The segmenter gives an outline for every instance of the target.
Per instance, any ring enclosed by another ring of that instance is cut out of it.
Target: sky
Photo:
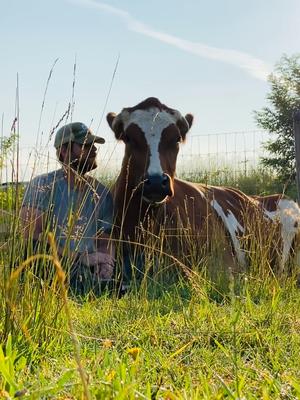
[[[138,0],[113,0],[104,2],[96,0],[2,0],[0,7],[0,48],[1,54],[0,73],[0,110],[2,118],[2,135],[7,136],[15,116],[19,116],[17,127],[20,136],[21,162],[23,167],[32,155],[32,148],[43,154],[49,152],[50,161],[55,159],[51,133],[66,112],[69,103],[74,104],[70,117],[74,121],[82,121],[107,140],[107,144],[114,143],[113,134],[108,127],[105,116],[109,111],[119,112],[124,107],[132,106],[150,96],[158,97],[166,105],[179,110],[182,114],[192,113],[195,117],[190,136],[228,132],[257,130],[253,112],[268,104],[266,97],[270,87],[267,78],[283,53],[290,55],[300,51],[300,0],[213,0],[209,1],[195,0]],[[106,156],[114,149],[103,146],[98,157]],[[39,167],[44,164],[39,160]],[[29,174],[30,168],[23,175]]]

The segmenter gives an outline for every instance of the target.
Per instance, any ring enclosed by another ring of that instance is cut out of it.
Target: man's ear
[[[57,149],[57,156],[60,162],[66,162],[69,157],[72,150],[72,142],[68,143],[65,143],[60,146],[61,147]]]

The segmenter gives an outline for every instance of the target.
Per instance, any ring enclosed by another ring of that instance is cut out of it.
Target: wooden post
[[[294,132],[295,148],[296,168],[296,174],[297,194],[297,198],[299,206],[300,204],[300,109],[298,109],[294,111],[293,116],[293,128]]]

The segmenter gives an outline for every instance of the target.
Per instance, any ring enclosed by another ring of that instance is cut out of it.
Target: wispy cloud
[[[226,63],[242,69],[255,78],[266,81],[271,71],[271,67],[263,61],[249,54],[231,49],[225,49],[211,46],[198,42],[189,41],[160,31],[155,30],[132,17],[130,13],[121,9],[114,7],[102,2],[94,0],[69,0],[70,2],[87,7],[95,8],[119,17],[126,25],[129,30],[130,30],[168,44],[190,53],[194,54],[203,58],[210,59]]]

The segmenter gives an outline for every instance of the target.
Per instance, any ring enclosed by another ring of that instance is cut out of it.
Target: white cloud
[[[93,0],[69,0],[69,1],[83,6],[95,8],[109,13],[122,19],[130,30],[168,44],[190,53],[194,54],[203,58],[215,60],[229,64],[242,69],[255,78],[266,81],[268,76],[271,72],[271,67],[263,61],[249,54],[230,49],[225,49],[211,46],[198,42],[189,41],[169,34],[152,29],[143,23],[133,18],[128,12],[99,1]]]

